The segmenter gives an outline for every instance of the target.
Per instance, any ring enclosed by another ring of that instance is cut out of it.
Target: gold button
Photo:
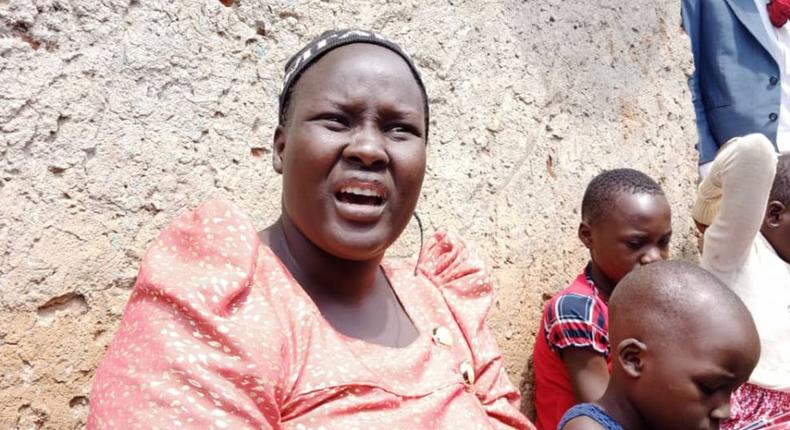
[[[449,347],[453,345],[453,340],[452,335],[447,327],[439,326],[434,329],[432,335],[433,342],[438,345],[445,346]]]
[[[463,361],[460,365],[459,369],[465,384],[470,387],[473,387],[475,380],[475,375],[473,367],[469,361]]]

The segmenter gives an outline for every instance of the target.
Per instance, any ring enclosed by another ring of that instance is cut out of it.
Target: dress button
[[[432,339],[435,344],[448,347],[453,345],[453,340],[452,335],[447,328],[442,326],[439,326],[433,329],[432,335]]]
[[[469,387],[473,387],[475,382],[475,378],[474,369],[469,361],[464,361],[459,365],[459,370],[463,379],[464,383]]]
[[[769,116],[770,121],[774,122],[777,121],[778,117],[779,116],[775,113],[770,113]]]
[[[769,80],[771,86],[775,86],[779,81],[779,79],[775,76],[771,76]]]

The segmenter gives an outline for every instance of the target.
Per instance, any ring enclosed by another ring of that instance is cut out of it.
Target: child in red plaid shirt
[[[616,169],[601,173],[590,182],[585,192],[582,204],[582,220],[579,227],[579,238],[590,251],[591,261],[570,286],[557,294],[546,304],[534,348],[536,422],[538,430],[555,430],[564,413],[575,404],[596,401],[604,392],[609,379],[608,299],[618,282],[635,267],[667,258],[671,233],[671,211],[663,190],[653,179],[641,172],[631,169]]]

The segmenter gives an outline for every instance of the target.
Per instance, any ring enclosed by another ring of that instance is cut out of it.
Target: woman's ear
[[[765,214],[764,224],[769,227],[778,227],[780,223],[786,209],[786,206],[782,203],[778,201],[772,201],[768,203]]]
[[[616,350],[618,362],[625,374],[633,378],[640,378],[644,365],[644,354],[647,348],[645,344],[638,340],[633,338],[627,338],[619,343]]]
[[[283,153],[285,146],[285,133],[284,126],[281,124],[276,127],[273,139],[273,168],[277,173],[282,174],[283,166]]]
[[[586,221],[582,221],[579,226],[578,231],[578,236],[587,249],[591,249],[593,241],[592,236],[592,230],[590,226]]]

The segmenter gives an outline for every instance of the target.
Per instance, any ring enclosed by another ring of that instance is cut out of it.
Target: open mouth
[[[384,204],[386,200],[383,194],[377,190],[373,189],[353,186],[347,186],[341,188],[335,195],[336,199],[341,202],[355,205],[380,206]]]

